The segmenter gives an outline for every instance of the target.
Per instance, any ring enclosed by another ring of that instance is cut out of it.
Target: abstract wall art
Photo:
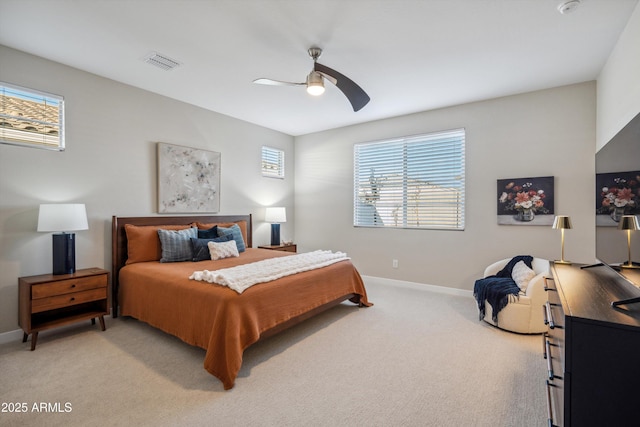
[[[163,143],[157,143],[158,171],[158,213],[218,213],[220,208],[220,178],[221,154],[217,152]]]

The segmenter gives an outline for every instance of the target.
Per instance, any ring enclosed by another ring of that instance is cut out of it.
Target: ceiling
[[[84,0],[0,0],[0,44],[294,136],[395,116],[596,79],[639,0],[583,0],[573,12],[562,15],[556,7],[567,0]],[[252,84],[259,77],[302,82],[313,66],[306,49],[316,45],[324,50],[319,62],[343,73],[360,85],[371,97],[370,103],[356,113],[341,92],[329,83],[323,96],[312,97],[301,87],[281,87]],[[180,66],[167,72],[142,61],[152,50],[181,62]]]

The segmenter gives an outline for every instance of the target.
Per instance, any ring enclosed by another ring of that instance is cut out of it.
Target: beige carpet
[[[27,403],[27,413],[0,412],[0,426],[401,426],[542,426],[547,422],[544,387],[545,363],[541,354],[541,337],[510,334],[478,321],[474,299],[423,290],[366,283],[373,308],[359,308],[346,303],[248,349],[235,388],[225,393],[219,381],[203,369],[204,352],[130,318],[108,319],[105,333],[87,322],[63,330],[42,332],[35,352],[29,351],[29,343],[14,342],[0,346],[0,401],[6,411],[11,403]],[[42,402],[57,412],[34,412]]]

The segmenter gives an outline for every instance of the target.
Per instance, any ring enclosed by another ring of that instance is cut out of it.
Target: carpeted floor
[[[547,423],[544,386],[545,364],[541,352],[541,337],[508,333],[478,321],[474,299],[370,281],[366,283],[372,308],[359,308],[346,303],[253,346],[245,352],[243,366],[234,389],[224,392],[219,381],[203,369],[204,352],[130,318],[108,319],[105,333],[87,322],[62,330],[42,332],[35,352],[29,351],[29,343],[14,342],[0,346],[0,426],[417,426],[541,426]],[[6,412],[21,407],[26,404],[25,413]]]

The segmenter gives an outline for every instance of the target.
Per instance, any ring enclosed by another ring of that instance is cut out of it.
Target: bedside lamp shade
[[[75,234],[67,232],[88,229],[88,225],[85,204],[40,204],[39,211],[37,231],[42,232],[56,232],[53,236],[53,274],[70,274],[76,272],[75,263]]]
[[[572,227],[570,219],[568,216],[560,215],[555,217],[554,222],[552,228],[561,230],[561,260],[556,260],[553,262],[560,264],[571,264],[571,262],[564,260],[564,233],[565,229],[571,229]]]
[[[625,264],[621,264],[620,267],[625,268],[640,268],[640,266],[633,264],[631,256],[631,231],[635,231],[640,230],[640,228],[637,217],[633,215],[625,215],[622,216],[618,225],[618,230],[623,230],[627,232],[628,256],[628,262]]]
[[[285,207],[267,207],[265,214],[265,221],[271,223],[271,245],[275,246],[280,245],[280,223],[286,222],[286,211]]]
[[[266,207],[265,220],[266,222],[275,223],[282,223],[286,222],[286,211],[285,207]]]

